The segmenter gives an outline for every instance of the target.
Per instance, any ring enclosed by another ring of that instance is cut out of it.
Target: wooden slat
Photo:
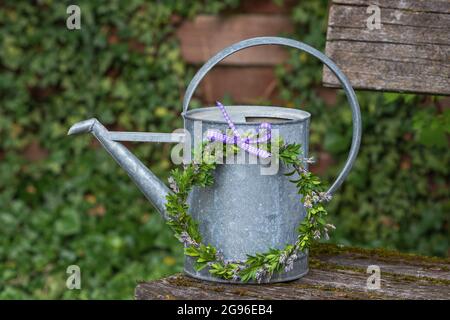
[[[333,0],[333,3],[339,4],[350,5],[356,5],[368,7],[366,6],[371,5],[377,5],[383,8],[390,8],[408,10],[422,12],[450,13],[449,0],[369,0]]]
[[[196,64],[200,64],[206,61],[216,53],[228,46],[234,43],[248,38],[260,36],[277,36],[283,33],[293,32],[293,25],[288,16],[282,15],[247,14],[245,15],[236,15],[225,17],[202,15],[198,16],[192,21],[185,21],[177,31],[177,35],[181,43],[181,50],[183,58],[189,63]],[[284,61],[287,57],[287,52],[283,48],[275,46],[267,46],[263,47],[250,48],[237,53],[226,59],[222,63],[228,65],[260,65],[265,66],[274,65]]]
[[[424,1],[407,0],[401,1],[380,0],[376,1],[348,0],[334,0],[330,9],[326,48],[326,53],[345,73],[355,88],[380,90],[440,94],[450,94],[450,1],[438,1],[434,0]],[[379,5],[381,10],[381,29],[369,30],[366,25],[366,21],[369,16],[366,11],[369,4]],[[324,67],[323,83],[327,86],[335,87],[339,85],[338,81],[328,68]]]
[[[160,280],[140,283],[137,287],[135,293],[136,299],[448,299],[450,295],[450,261],[446,259],[438,259],[400,254],[396,252],[380,250],[366,250],[354,248],[341,248],[330,245],[321,245],[313,248],[309,274],[298,280],[286,283],[263,285],[230,285],[201,281],[181,275],[176,275]],[[368,265],[378,265],[381,270],[381,287],[377,290],[368,290],[366,285],[369,274],[366,273]]]

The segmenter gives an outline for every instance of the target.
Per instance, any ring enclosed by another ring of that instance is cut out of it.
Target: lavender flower
[[[326,224],[324,228],[325,239],[328,240],[329,240],[329,233],[328,235],[329,229],[335,230],[337,228],[332,224]]]
[[[261,268],[259,268],[256,272],[255,277],[258,283],[261,283],[264,279],[265,281],[265,279],[267,275],[267,270],[263,267]]]
[[[293,263],[294,261],[292,259],[288,258],[288,260],[286,262],[285,269],[284,267],[285,272],[288,272],[292,270],[293,268]]]
[[[218,251],[217,249],[216,255],[216,259],[225,263],[224,258],[223,252],[219,249]]]
[[[321,192],[320,191],[319,196],[321,200],[321,201],[325,201],[327,202],[331,200],[332,196],[329,194],[325,192]]]
[[[319,230],[315,230],[313,234],[314,239],[316,240],[320,239],[321,235],[320,231]]]
[[[194,174],[198,174],[200,170],[200,168],[199,164],[195,163],[194,162],[193,167]]]
[[[319,201],[321,200],[319,195],[315,192],[312,192],[312,202],[315,203],[321,202]]]
[[[326,227],[330,229],[334,230],[337,228],[332,224],[326,224]]]
[[[295,166],[296,170],[300,173],[303,174],[307,174],[308,172],[309,171],[302,166]]]
[[[178,237],[180,241],[181,242],[182,242],[185,247],[190,247],[188,246],[196,245],[196,243],[190,236],[186,231],[184,231],[180,233]]]
[[[169,186],[172,190],[173,191],[178,194],[179,190],[178,186],[176,182],[172,176],[171,175],[168,179]]]
[[[285,251],[280,255],[279,259],[279,263],[281,264],[284,264],[286,261],[288,256],[286,252]]]
[[[235,270],[237,269],[233,270],[232,281],[240,281],[241,279],[241,277],[239,275],[237,270]]]
[[[292,270],[293,269],[293,265],[295,261],[296,261],[298,257],[296,253],[294,253],[287,259],[285,268],[285,272],[288,272]]]
[[[305,208],[312,208],[313,202],[312,204],[312,199],[310,195],[306,195],[304,198],[304,201],[303,201]]]
[[[314,157],[308,157],[310,158],[305,158],[302,160],[306,163],[311,164],[315,163],[315,161]]]

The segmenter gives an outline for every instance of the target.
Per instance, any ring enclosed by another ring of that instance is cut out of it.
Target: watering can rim
[[[225,106],[230,113],[236,112],[236,109],[242,109],[242,113],[258,111],[263,113],[259,114],[255,113],[250,116],[257,117],[277,118],[281,119],[288,118],[284,121],[277,121],[271,125],[279,125],[294,124],[309,121],[311,117],[310,113],[303,110],[277,106],[240,105],[234,105],[230,106]],[[212,112],[218,112],[216,107],[210,106],[194,109],[190,109],[181,113],[182,117],[186,120],[200,121],[208,123],[219,124],[227,124],[225,119],[216,120],[195,116],[199,113]],[[237,125],[243,125],[254,126],[262,123],[263,122],[271,122],[269,121],[254,121],[250,122],[239,120],[232,121]]]

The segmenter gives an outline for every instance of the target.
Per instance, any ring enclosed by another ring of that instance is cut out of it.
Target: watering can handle
[[[230,46],[221,51],[207,61],[195,75],[188,87],[183,102],[183,114],[187,111],[191,99],[195,90],[208,71],[209,71],[218,63],[227,57],[240,50],[255,46],[268,45],[281,45],[295,48],[308,53],[317,58],[330,69],[339,80],[343,87],[350,105],[352,113],[353,127],[353,133],[352,142],[349,154],[345,164],[335,181],[327,192],[331,196],[343,182],[347,176],[356,158],[359,149],[361,138],[361,116],[358,102],[354,91],[348,79],[331,59],[319,51],[310,46],[298,41],[286,38],[278,37],[257,37],[241,41]]]

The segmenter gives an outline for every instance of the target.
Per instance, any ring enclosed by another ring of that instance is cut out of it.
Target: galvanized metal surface
[[[204,188],[194,188],[189,197],[190,214],[199,222],[199,226],[204,242],[213,245],[221,250],[226,260],[245,260],[248,254],[267,251],[271,248],[282,248],[287,244],[293,244],[297,238],[297,227],[306,214],[295,185],[284,176],[289,168],[281,167],[276,175],[260,175],[260,165],[250,164],[248,162],[244,164],[228,164],[218,165],[215,171],[215,182],[212,187]],[[304,155],[308,154],[309,114],[300,110],[275,107],[241,106],[227,106],[227,110],[230,115],[256,115],[287,119],[280,123],[271,124],[273,132],[277,132],[289,143],[301,143]],[[212,129],[224,131],[228,128],[224,121],[208,120],[216,119],[213,113],[217,112],[217,108],[203,108],[189,111],[185,114],[187,131],[193,133],[190,139],[198,141],[207,131]],[[298,261],[295,271],[277,276],[276,281],[286,280],[305,273],[308,264]],[[196,272],[191,261],[185,264],[185,272],[190,275],[204,279],[217,280],[207,272]],[[245,132],[250,129],[256,129],[259,124],[251,123],[236,123],[236,128]],[[194,123],[201,118],[202,130],[194,130]],[[249,155],[241,150],[239,156],[244,156],[248,159]]]
[[[165,208],[166,196],[170,191],[168,187],[160,180],[137,158],[125,147],[121,144],[111,140],[109,136],[110,132],[96,119],[90,119],[75,124],[70,128],[68,133],[69,135],[87,132],[92,133],[102,145],[121,167],[127,172],[130,177],[136,184],[146,197],[161,214],[165,220],[167,218],[167,214]]]
[[[130,132],[120,132],[114,131],[116,132],[109,132],[109,139],[115,141],[122,141],[145,142],[157,142],[178,143],[183,142],[185,135],[178,133],[152,133]]]
[[[205,243],[210,243],[222,250],[225,258],[231,260],[244,260],[247,254],[266,251],[271,248],[281,248],[290,243],[294,243],[297,237],[296,228],[305,215],[305,211],[295,187],[283,174],[288,168],[281,167],[276,175],[260,175],[261,164],[220,164],[215,172],[215,183],[212,187],[200,189],[196,188],[189,195],[190,213],[199,223],[199,227]],[[197,73],[188,87],[183,104],[183,115],[185,122],[185,127],[190,134],[191,144],[199,141],[196,135],[201,135],[209,129],[226,130],[227,125],[216,108],[205,108],[187,111],[188,105],[194,91],[205,74],[217,63],[234,52],[253,46],[276,44],[297,48],[309,53],[318,58],[332,70],[342,83],[351,106],[353,118],[353,138],[349,156],[342,171],[328,192],[332,193],[340,186],[347,175],[356,157],[361,137],[361,118],[355,94],[347,79],[332,61],[315,49],[297,41],[274,37],[265,37],[246,40],[226,48],[208,61]],[[184,134],[169,137],[167,134],[110,132],[95,119],[74,124],[68,134],[91,132],[118,163],[129,175],[159,212],[167,219],[167,214],[165,210],[166,196],[171,191],[133,155],[123,145],[113,140],[122,141],[178,142],[184,139]],[[302,143],[303,154],[307,157],[310,114],[300,110],[274,107],[240,106],[226,106],[228,111],[237,128],[245,130],[258,127],[259,119],[271,118],[273,131],[277,130],[287,143]],[[307,254],[300,256],[291,272],[277,275],[270,282],[288,281],[303,276],[307,271]],[[219,281],[207,271],[196,272],[193,267],[193,260],[188,257],[185,264],[185,273],[204,280]],[[194,122],[201,122],[201,130],[195,130]]]

